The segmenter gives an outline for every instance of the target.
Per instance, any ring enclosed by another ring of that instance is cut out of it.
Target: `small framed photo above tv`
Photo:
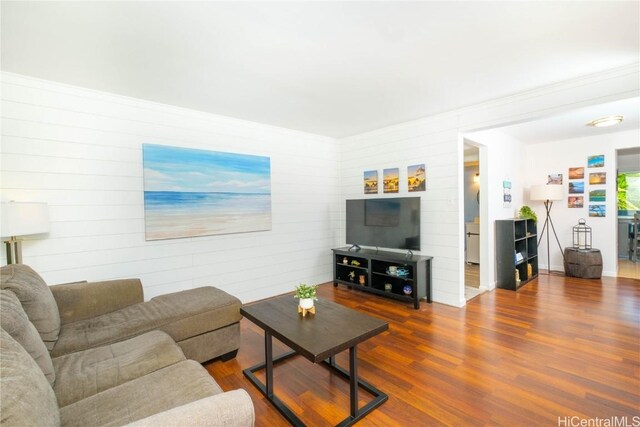
[[[407,178],[408,187],[408,191],[411,192],[425,191],[426,187],[426,175],[425,164],[420,164],[416,165],[408,166],[407,171],[408,171]]]
[[[383,169],[383,175],[384,193],[399,193],[399,168],[391,168],[389,169]]]
[[[378,194],[378,170],[372,170],[370,171],[364,171],[364,194]]]

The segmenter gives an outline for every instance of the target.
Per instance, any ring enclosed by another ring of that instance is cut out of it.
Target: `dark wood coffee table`
[[[273,364],[298,354],[315,363],[321,362],[350,381],[350,415],[337,426],[347,426],[352,425],[388,399],[387,395],[370,384],[358,378],[357,363],[357,344],[366,340],[388,329],[388,323],[384,321],[329,301],[321,300],[316,301],[316,313],[303,317],[297,313],[297,300],[288,295],[241,307],[241,314],[265,331],[265,362],[243,370],[244,375],[252,382],[292,425],[299,426],[306,425],[273,393]],[[276,338],[293,350],[273,358],[272,337]],[[349,348],[349,372],[335,363],[335,355]],[[358,409],[358,386],[373,395],[373,400]],[[266,384],[262,383],[254,373],[266,368]]]

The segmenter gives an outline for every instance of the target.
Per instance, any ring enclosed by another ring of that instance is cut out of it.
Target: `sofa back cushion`
[[[57,305],[51,291],[40,275],[28,266],[23,264],[13,264],[4,266],[0,270],[0,289],[9,289],[18,297],[30,321],[34,325],[48,350],[52,350],[58,338],[60,327],[60,318]]]
[[[25,349],[36,362],[51,385],[55,383],[55,373],[50,355],[47,349],[39,335],[37,330],[29,320],[19,300],[12,291],[5,289],[0,291],[0,323],[5,331]]]
[[[4,329],[0,327],[0,425],[5,426],[60,426],[60,413],[54,392],[44,375],[33,359]]]

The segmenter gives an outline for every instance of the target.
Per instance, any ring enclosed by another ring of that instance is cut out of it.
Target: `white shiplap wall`
[[[334,139],[108,94],[2,72],[2,107],[1,178],[2,200],[43,201],[50,205],[51,232],[43,238],[29,238],[23,245],[24,262],[34,267],[51,284],[85,279],[98,280],[127,277],[142,278],[146,299],[159,294],[205,285],[213,285],[232,293],[246,302],[289,291],[301,281],[317,283],[331,280],[332,271],[330,249],[338,240],[339,202],[338,144]],[[144,238],[142,143],[150,143],[267,156],[272,160],[272,231],[146,242]]]
[[[400,167],[401,191],[398,196],[421,195],[421,234],[422,254],[433,256],[433,301],[458,306],[464,305],[464,229],[463,206],[463,137],[472,132],[523,122],[585,106],[638,96],[640,92],[640,64],[631,65],[551,85],[460,109],[452,112],[389,127],[344,139],[340,167],[343,198],[363,198],[363,170],[378,170],[380,181],[383,168]],[[523,197],[523,157],[525,153],[521,145],[503,150],[500,145],[489,142],[483,152],[485,165],[481,165],[481,186],[492,191],[481,191],[481,208],[484,201],[493,205],[481,217],[481,231],[487,238],[481,240],[482,286],[493,289],[495,280],[495,257],[493,225],[496,219],[512,216],[502,208],[502,179],[513,179],[518,188],[513,189],[515,204]],[[408,193],[406,189],[406,166],[425,162],[427,174],[427,190],[423,193]],[[344,225],[341,221],[340,242],[344,243]],[[482,173],[482,167],[492,167],[491,173]],[[395,196],[384,195],[380,188],[378,197]],[[344,206],[340,206],[341,217],[344,217]],[[489,200],[488,194],[498,194]],[[489,175],[493,176],[491,182],[486,181]]]
[[[459,226],[458,190],[459,176],[458,159],[463,154],[459,153],[457,116],[450,115],[393,127],[348,138],[342,140],[341,174],[345,199],[358,198],[420,196],[421,200],[421,251],[415,253],[435,256],[432,262],[433,289],[432,294],[434,301],[457,306],[464,305],[464,300],[460,301],[461,289],[458,242],[456,238]],[[422,163],[426,165],[427,191],[409,193],[407,189],[407,166]],[[399,167],[400,177],[400,193],[384,194],[382,189],[383,169]],[[378,170],[379,194],[363,196],[363,172],[367,170]],[[340,237],[344,243],[344,228]],[[344,205],[341,211],[344,216]]]

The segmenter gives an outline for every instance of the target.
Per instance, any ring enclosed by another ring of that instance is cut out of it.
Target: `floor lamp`
[[[49,231],[49,218],[48,207],[46,203],[23,202],[10,202],[0,204],[0,234],[4,237],[10,238],[4,242],[6,246],[7,264],[18,264],[22,263],[22,255],[21,240],[17,239],[17,236],[24,236],[45,233]]]
[[[543,201],[546,209],[546,217],[537,245],[538,248],[546,231],[547,259],[548,257],[547,267],[548,275],[551,271],[550,258],[549,229],[552,230],[561,253],[564,260],[564,254],[552,221],[551,214],[551,209],[554,201],[561,200],[564,198],[563,186],[555,184],[549,184],[545,185],[537,185],[530,188],[530,199],[533,201]]]

